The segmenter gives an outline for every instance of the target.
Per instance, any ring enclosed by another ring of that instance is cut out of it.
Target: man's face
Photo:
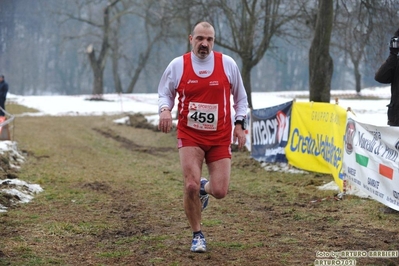
[[[214,31],[213,27],[204,27],[200,24],[195,27],[195,28],[192,35],[189,36],[190,41],[192,48],[193,51],[196,56],[202,59],[204,59],[209,55],[213,48],[214,44]]]
[[[0,82],[3,82],[4,79],[1,75],[0,78]]]

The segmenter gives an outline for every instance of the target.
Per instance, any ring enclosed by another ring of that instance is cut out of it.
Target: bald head
[[[194,27],[192,33],[189,37],[189,38],[192,48],[193,53],[198,57],[202,59],[205,59],[211,52],[213,48],[214,44],[215,34],[213,26],[210,23],[206,22],[198,22]]]
[[[201,22],[196,23],[193,28],[191,35],[195,35],[195,32],[197,28],[204,28],[212,30],[214,33],[214,29],[213,27],[210,23],[205,21],[201,21]]]

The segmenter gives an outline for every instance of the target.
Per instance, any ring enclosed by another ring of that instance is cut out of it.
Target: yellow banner
[[[285,151],[289,164],[304,170],[322,173],[332,174],[341,191],[343,190],[342,168],[343,156],[344,139],[346,123],[346,110],[336,104],[313,102],[294,102],[292,110],[291,119],[290,132],[288,142],[285,148]]]

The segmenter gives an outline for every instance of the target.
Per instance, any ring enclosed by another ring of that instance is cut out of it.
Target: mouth
[[[204,54],[208,54],[208,49],[206,48],[200,48],[199,51],[199,53]]]

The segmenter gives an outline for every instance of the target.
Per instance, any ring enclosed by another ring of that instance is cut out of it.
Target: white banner
[[[395,210],[399,210],[399,173],[398,169],[399,163],[399,127],[378,126],[362,123],[356,120],[355,116],[348,112],[345,135],[344,160],[344,172],[347,182],[372,198]]]

